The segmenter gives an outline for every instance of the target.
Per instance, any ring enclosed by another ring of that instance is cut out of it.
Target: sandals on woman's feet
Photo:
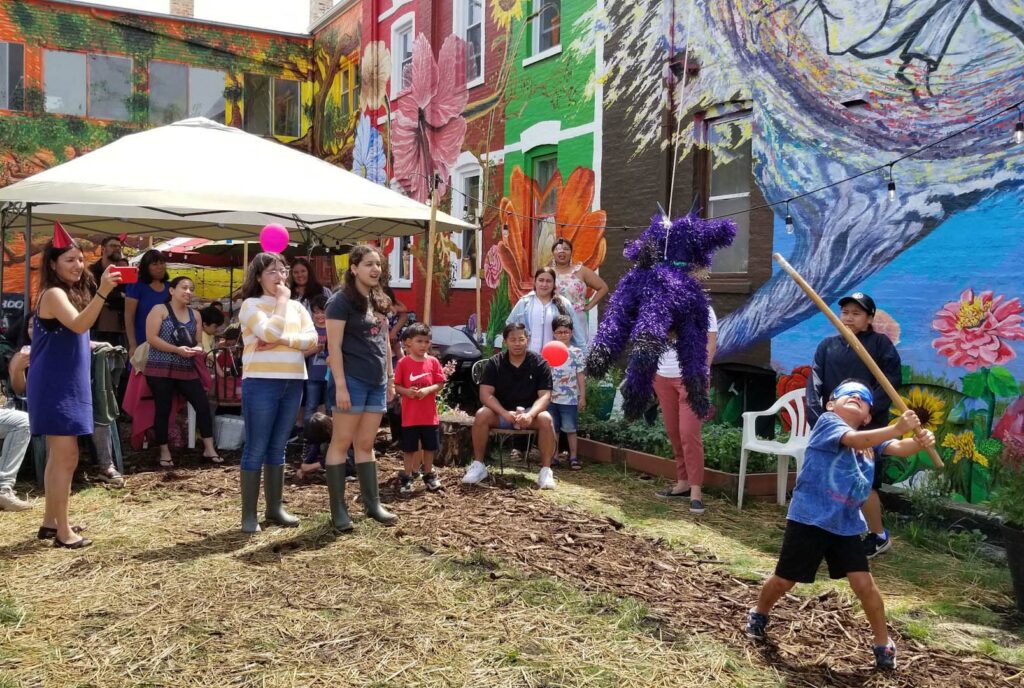
[[[43,526],[38,529],[37,538],[40,540],[55,539],[57,535],[57,529]],[[80,525],[72,525],[71,528],[72,532],[79,534],[86,530],[88,526]]]
[[[68,543],[62,541],[57,537],[55,535],[53,547],[58,548],[79,549],[91,546],[93,541],[84,537],[74,542]]]
[[[583,466],[579,459],[575,457],[570,457],[569,462],[569,466],[571,470],[581,470]]]
[[[223,458],[218,455],[209,456],[204,454],[202,459],[209,461],[214,464],[223,464]]]
[[[169,458],[166,459],[162,458],[159,461],[159,466],[163,468],[174,468],[173,459]]]

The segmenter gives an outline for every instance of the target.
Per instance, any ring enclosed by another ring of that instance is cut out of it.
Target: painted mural
[[[1024,5],[983,0],[762,2],[708,3],[676,0],[649,3],[650,12],[635,12],[619,3],[584,18],[592,32],[616,31],[624,42],[603,73],[607,102],[635,102],[628,133],[639,147],[663,145],[658,113],[673,93],[672,107],[686,114],[739,100],[752,102],[751,125],[745,136],[752,140],[757,184],[769,203],[802,196],[788,205],[795,224],[787,233],[784,205],[777,206],[773,249],[783,254],[830,302],[855,289],[871,293],[882,310],[875,324],[897,342],[904,361],[904,397],[939,431],[953,493],[974,501],[987,495],[991,466],[1008,434],[1021,433],[1022,341],[1019,266],[1024,257],[1024,147],[1012,141],[1024,68]],[[782,375],[779,385],[800,384],[815,347],[833,329],[787,277],[776,270],[774,277],[720,324],[719,351],[725,357],[770,338],[774,366]],[[671,62],[678,56],[696,67],[684,83],[665,67],[662,80],[629,78],[637,70]],[[681,156],[702,143],[691,119],[683,119]],[[904,478],[916,468],[908,464],[895,469]],[[948,136],[947,140],[919,152],[920,147]],[[896,187],[893,199],[886,193],[890,179]],[[878,166],[879,172],[856,176]]]

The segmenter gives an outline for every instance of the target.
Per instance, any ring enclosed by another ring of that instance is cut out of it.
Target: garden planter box
[[[625,463],[629,468],[652,475],[674,480],[676,475],[674,461],[642,452],[617,447],[581,437],[578,441],[578,454],[586,460],[604,463]],[[746,499],[753,498],[776,498],[776,475],[772,473],[750,473],[746,475],[744,494]],[[705,469],[704,487],[721,491],[733,497],[737,495],[739,480],[738,474],[709,469]],[[795,483],[796,475],[795,471],[790,471],[787,490],[791,490]]]

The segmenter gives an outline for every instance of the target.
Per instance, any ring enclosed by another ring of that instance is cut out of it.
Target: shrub
[[[990,505],[992,511],[1003,519],[1005,523],[1017,528],[1024,528],[1024,441],[1014,436],[1008,434],[1001,455],[997,477],[997,485],[992,494]]]

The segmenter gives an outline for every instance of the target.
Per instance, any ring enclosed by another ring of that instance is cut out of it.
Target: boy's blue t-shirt
[[[870,494],[875,466],[875,457],[881,456],[888,441],[872,449],[857,452],[841,444],[842,436],[854,430],[834,412],[826,412],[819,418],[810,435],[802,469],[797,479],[787,518],[797,522],[818,527],[838,535],[860,535],[868,529],[860,508]]]

